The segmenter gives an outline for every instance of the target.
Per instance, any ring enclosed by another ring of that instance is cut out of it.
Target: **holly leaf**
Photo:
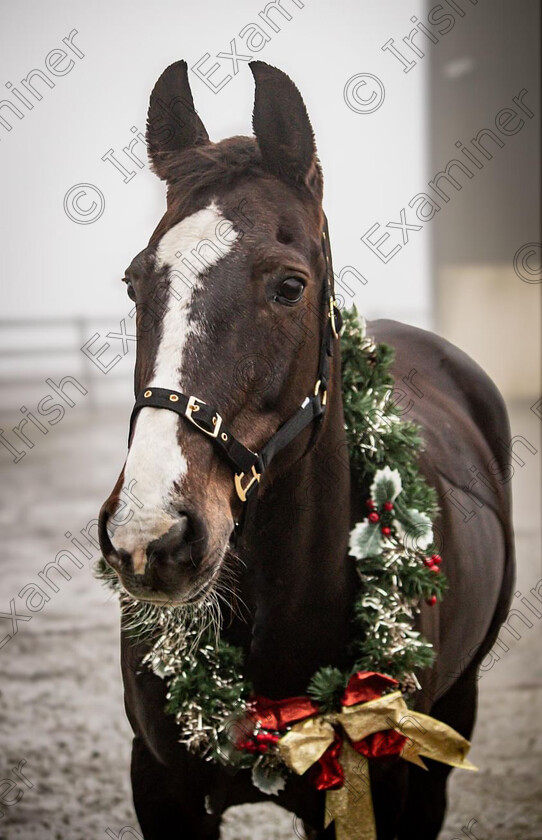
[[[265,794],[276,795],[285,788],[286,782],[286,777],[276,766],[270,766],[262,761],[263,755],[257,761],[253,767],[252,772],[252,781],[255,786]]]
[[[425,551],[433,541],[433,532],[431,519],[427,514],[411,508],[406,510],[404,515],[402,521],[394,520],[394,526],[397,534],[407,549]]]
[[[394,501],[402,490],[402,483],[400,474],[397,469],[392,470],[388,465],[376,472],[370,491],[371,497],[375,503],[377,509],[380,509],[386,501]]]
[[[350,554],[360,560],[372,556],[377,555],[381,552],[382,537],[378,523],[371,523],[366,520],[356,524],[350,535],[349,552]]]

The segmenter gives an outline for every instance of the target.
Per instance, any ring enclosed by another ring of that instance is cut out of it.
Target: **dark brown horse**
[[[167,209],[144,251],[136,256],[126,273],[129,295],[137,301],[138,335],[135,392],[162,388],[196,397],[183,411],[202,410],[189,418],[154,407],[144,407],[135,415],[126,464],[100,515],[102,551],[127,591],[137,599],[178,604],[197,601],[220,583],[222,573],[233,561],[238,567],[237,593],[246,605],[244,621],[233,608],[224,607],[224,636],[246,651],[246,673],[258,694],[278,699],[304,693],[311,675],[324,664],[344,667],[356,578],[347,547],[350,528],[364,516],[362,488],[352,486],[346,452],[338,342],[335,338],[327,382],[316,384],[321,368],[327,248],[323,248],[322,175],[305,106],[294,84],[281,72],[258,61],[250,64],[256,83],[253,123],[255,138],[237,137],[212,144],[193,104],[184,61],[165,70],[150,97],[147,138],[153,169],[167,184]],[[422,677],[416,705],[469,737],[475,720],[478,665],[492,646],[508,606],[514,576],[506,445],[510,432],[502,399],[483,371],[459,350],[435,335],[388,320],[368,325],[368,333],[396,348],[395,377],[415,390],[408,415],[422,426],[425,443],[421,469],[438,493],[442,511],[435,528],[442,537],[443,566],[450,585],[441,606],[421,608],[420,626],[437,650],[436,666]],[[146,645],[122,639],[127,714],[134,731],[132,779],[136,810],[146,840],[219,837],[221,815],[229,805],[265,799],[244,770],[235,774],[190,755],[178,742],[178,725],[165,712],[165,683],[140,664]],[[448,767],[431,763],[429,774],[400,760],[370,765],[378,840],[435,840],[444,818]],[[243,505],[234,487],[232,465],[246,448],[258,453],[310,394],[322,399],[327,388],[326,413],[296,430],[262,474],[248,462],[240,488],[259,491],[232,562],[231,537]],[[333,827],[323,830],[324,797],[302,777],[297,777],[273,800],[298,815],[312,838],[334,837]],[[142,506],[124,526],[111,527],[122,487],[135,487]],[[463,492],[472,465],[486,476]],[[219,452],[217,444],[229,446],[231,434],[242,444],[237,452]],[[324,487],[319,502],[306,488]]]

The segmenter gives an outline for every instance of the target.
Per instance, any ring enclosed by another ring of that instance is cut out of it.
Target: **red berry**
[[[271,733],[263,732],[258,732],[255,736],[257,742],[261,744],[274,744],[279,741],[279,737]]]
[[[442,559],[440,555],[438,554],[433,554],[431,558],[432,562],[436,565],[440,565],[442,561]]]
[[[373,512],[371,513],[370,513],[368,517],[369,521],[373,523],[377,523],[378,522],[380,518],[378,514],[379,513]]]
[[[385,526],[381,528],[381,533],[385,536],[387,536],[391,534],[391,528],[387,526]]]
[[[366,502],[366,507],[372,510],[374,509],[375,505],[374,501],[372,499],[368,499]]]
[[[256,752],[258,748],[256,744],[252,741],[248,740],[242,740],[237,743],[236,748],[239,750],[245,750],[252,753]]]
[[[394,507],[393,503],[390,501],[386,501],[384,504],[384,509],[387,511],[393,511]]]
[[[431,569],[429,570],[435,573],[439,573],[440,571],[439,567],[435,565],[431,565],[429,568]]]
[[[431,606],[434,606],[437,602],[437,597],[434,595],[431,596],[431,597],[426,600],[426,603]]]
[[[429,557],[426,557],[423,561],[424,565],[429,568],[432,568],[434,565],[433,559]]]

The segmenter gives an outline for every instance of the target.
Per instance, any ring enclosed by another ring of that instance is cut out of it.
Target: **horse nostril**
[[[121,548],[116,549],[113,545],[107,552],[103,551],[102,555],[106,562],[116,571],[122,573],[128,571],[130,571],[133,565],[132,557],[130,553]]]
[[[185,524],[183,536],[183,541],[185,544],[189,544],[193,542],[195,538],[195,534],[196,526],[195,522],[192,516],[185,511],[180,511],[179,514],[183,520]]]
[[[123,569],[129,567],[132,563],[132,556],[129,552],[122,548],[118,548],[115,552],[117,556],[119,563],[118,563]]]
[[[196,512],[190,513],[183,511],[179,514],[185,518],[186,518],[187,522],[184,538],[186,543],[193,545],[199,543],[204,542],[206,537],[206,530],[202,519]]]
[[[169,529],[168,531],[149,543],[146,550],[147,560],[147,569],[156,571],[175,565],[180,558],[186,545],[186,541],[185,537],[188,527],[188,517],[181,515],[178,522]]]
[[[147,554],[148,568],[156,573],[170,569],[176,569],[180,564],[189,563],[195,565],[204,555],[207,542],[202,522],[199,517],[193,514],[189,514],[185,511],[179,511],[179,521],[166,532],[147,546]]]

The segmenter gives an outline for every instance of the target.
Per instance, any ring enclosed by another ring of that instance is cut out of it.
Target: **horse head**
[[[319,350],[322,334],[322,285],[328,270],[323,249],[322,177],[309,118],[299,91],[284,73],[261,62],[250,63],[255,80],[254,138],[234,137],[213,144],[193,105],[185,61],[167,67],[151,94],[147,125],[148,152],[154,172],[167,183],[167,209],[145,248],[133,259],[123,278],[137,310],[136,394],[152,395],[154,388],[174,400],[186,394],[190,405],[184,415],[144,403],[133,417],[128,454],[117,483],[100,511],[100,540],[103,554],[127,591],[136,599],[177,604],[197,602],[211,589],[220,572],[242,504],[234,485],[231,465],[217,452],[216,439],[226,444],[230,434],[250,452],[257,452],[297,410],[306,395],[318,393]],[[307,424],[288,446],[288,465],[303,457],[313,432]],[[122,489],[133,489],[139,501],[130,517],[120,518]],[[279,456],[263,477],[261,491],[271,483],[285,463]],[[211,425],[198,420],[207,405],[214,407]]]

